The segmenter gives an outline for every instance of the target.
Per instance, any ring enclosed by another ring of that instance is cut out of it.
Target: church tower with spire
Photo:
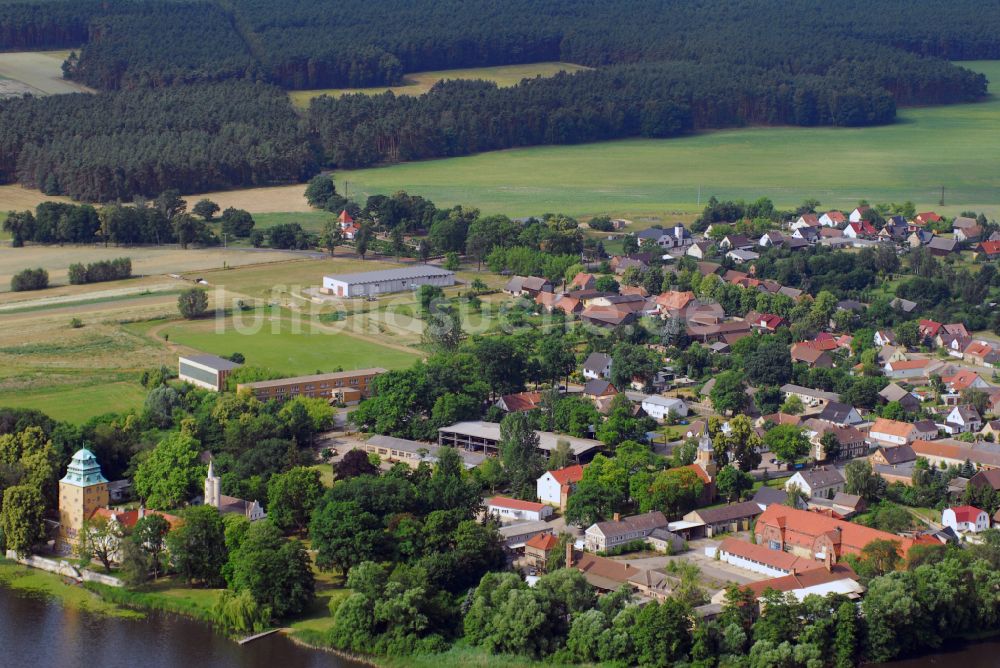
[[[698,442],[698,448],[696,456],[696,462],[705,472],[710,479],[714,480],[717,470],[714,455],[714,448],[710,437],[705,433]]]
[[[204,504],[219,508],[221,505],[221,479],[214,474],[214,469],[213,462],[210,461],[204,485]]]

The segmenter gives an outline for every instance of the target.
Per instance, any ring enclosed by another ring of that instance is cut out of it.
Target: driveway
[[[630,559],[625,555],[612,558],[642,569],[663,569],[672,561],[684,561],[695,565],[701,570],[701,584],[712,593],[724,588],[729,583],[746,584],[766,579],[766,576],[744,570],[706,556],[705,547],[717,547],[720,542],[710,539],[698,539],[689,542],[689,550],[678,555],[668,555],[646,556]]]

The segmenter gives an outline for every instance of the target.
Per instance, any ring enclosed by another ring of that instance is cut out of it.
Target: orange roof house
[[[544,533],[536,534],[525,543],[525,547],[531,547],[545,552],[549,552],[557,546],[559,540],[552,533]]]
[[[910,548],[914,545],[914,540],[846,521],[829,517],[813,512],[800,510],[777,504],[771,504],[758,519],[755,529],[757,543],[778,550],[784,550],[798,556],[820,560],[828,553],[839,559],[848,554],[860,555],[864,547],[876,540],[887,540],[897,542],[901,556],[906,557]]]
[[[953,375],[942,377],[942,382],[953,392],[959,393],[972,387],[978,387],[983,390],[988,384],[982,380],[976,372],[968,369],[962,369]]]
[[[584,472],[584,466],[577,464],[560,469],[549,471],[560,485],[568,485],[577,483],[582,479]]]
[[[580,272],[575,275],[568,287],[569,291],[574,289],[583,290],[593,289],[597,279],[595,275],[591,273],[586,273]]]
[[[183,523],[182,519],[176,516],[153,510],[146,510],[142,507],[134,510],[118,510],[100,507],[94,510],[90,518],[100,517],[118,522],[122,527],[130,529],[135,527],[138,521],[149,515],[158,515],[164,518],[168,523],[171,530]]]
[[[538,407],[542,399],[542,392],[535,392],[527,391],[520,393],[505,395],[500,398],[497,405],[507,412],[525,412],[530,411]]]
[[[695,299],[694,293],[690,291],[668,291],[657,296],[655,301],[660,308],[661,312],[666,311],[680,310],[684,308]]]

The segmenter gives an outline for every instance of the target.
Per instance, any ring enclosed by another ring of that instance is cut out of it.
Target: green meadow
[[[87,385],[59,386],[38,390],[0,391],[0,406],[37,409],[56,419],[73,423],[82,423],[96,415],[112,412],[122,412],[141,407],[145,401],[146,390],[137,382],[122,381],[112,383]]]
[[[409,367],[419,358],[418,354],[381,345],[368,339],[335,332],[323,327],[316,327],[304,320],[298,327],[288,319],[275,320],[263,319],[253,326],[252,315],[247,317],[246,327],[236,328],[231,319],[179,322],[163,329],[160,334],[168,334],[171,342],[216,355],[230,355],[235,352],[243,353],[248,365],[261,366],[289,375],[308,374],[331,371],[338,367],[353,369],[377,366],[391,369]]]
[[[638,139],[570,146],[535,147],[337,173],[338,188],[348,181],[352,197],[361,202],[366,195],[404,190],[430,198],[438,205],[467,204],[487,212],[521,216],[557,211],[580,216],[599,214],[662,216],[697,210],[709,197],[753,199],[767,195],[780,206],[791,206],[813,196],[826,207],[852,208],[862,198],[873,202],[914,201],[919,208],[954,214],[964,209],[982,210],[1000,218],[1000,61],[969,61],[962,65],[988,75],[993,95],[982,103],[901,109],[896,124],[865,128],[752,127],[710,132],[684,137],[661,140]],[[945,189],[945,207],[939,205],[942,185]]]

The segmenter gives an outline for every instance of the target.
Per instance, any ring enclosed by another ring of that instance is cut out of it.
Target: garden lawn
[[[366,195],[404,190],[432,199],[438,206],[471,205],[489,213],[523,216],[554,212],[583,215],[607,213],[627,217],[649,213],[668,217],[673,211],[698,211],[711,196],[752,200],[765,195],[786,208],[814,196],[826,207],[853,208],[862,197],[873,202],[914,201],[919,209],[955,214],[964,209],[984,210],[992,217],[1000,217],[996,178],[1000,170],[1000,98],[1000,60],[963,63],[991,79],[994,96],[983,103],[901,109],[895,124],[880,127],[844,128],[757,127],[718,131],[662,140],[638,139],[581,145],[535,147],[335,173],[338,184],[349,182],[352,198],[363,202]],[[945,207],[938,206],[942,185],[945,189]]]

